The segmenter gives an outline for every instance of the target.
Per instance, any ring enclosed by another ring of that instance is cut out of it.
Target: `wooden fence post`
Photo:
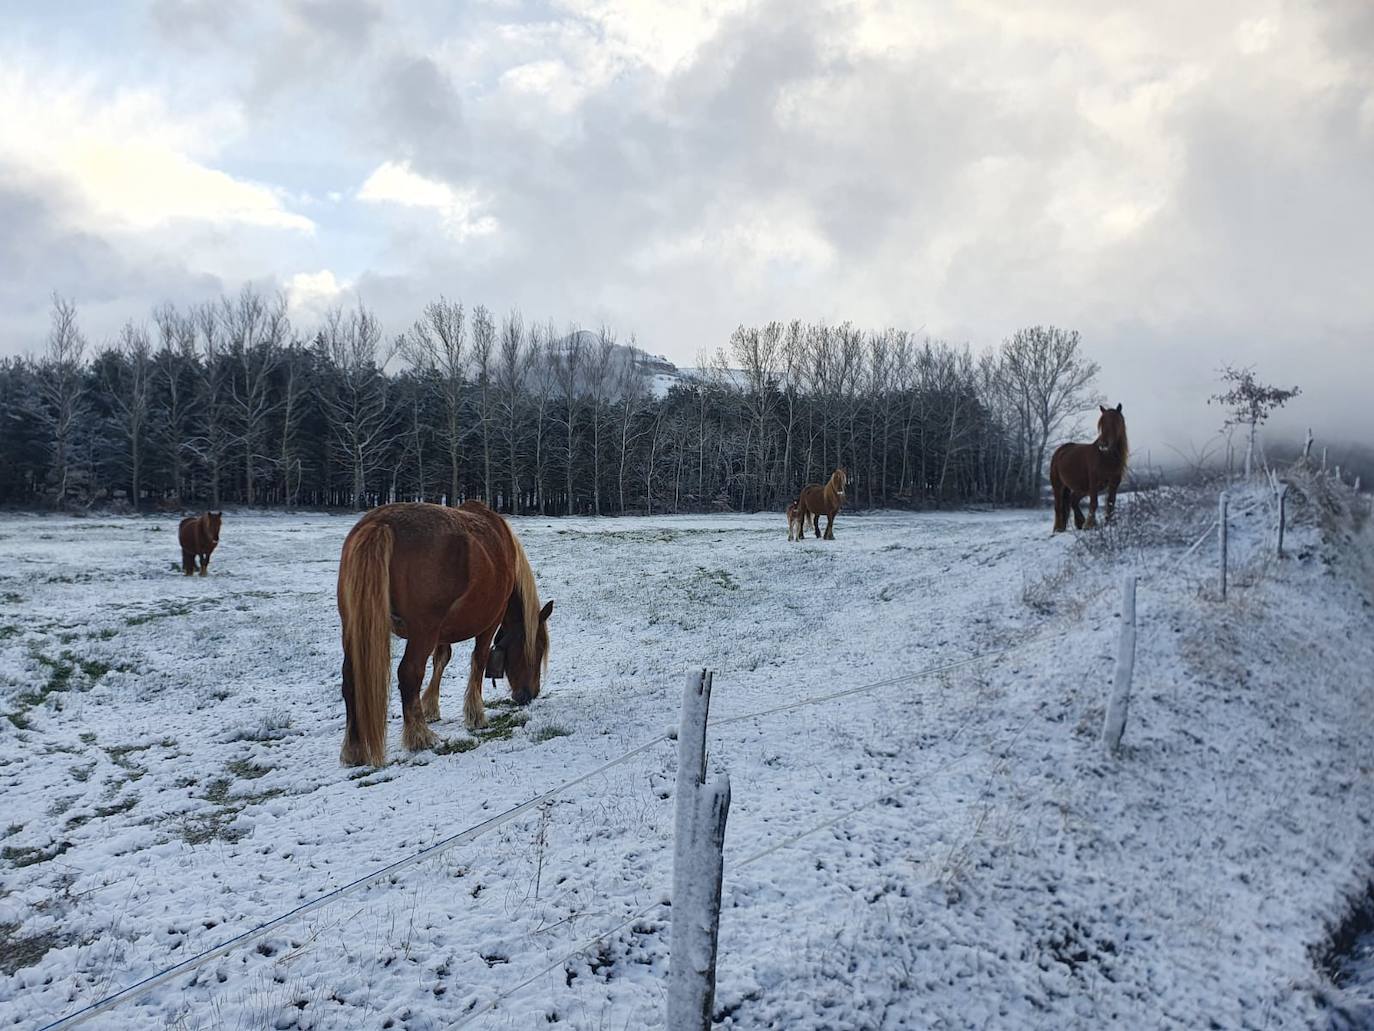
[[[709,1031],[713,1017],[720,903],[723,871],[723,842],[730,800],[729,779],[723,775],[705,787],[706,756],[705,737],[713,673],[705,670],[689,674],[685,687],[678,740],[679,748],[675,809],[675,845],[666,1028],[670,1031]]]
[[[1113,688],[1106,708],[1102,735],[1103,745],[1108,754],[1115,754],[1119,747],[1126,721],[1135,656],[1136,640],[1136,626],[1135,607],[1137,578],[1134,574],[1126,576],[1123,585],[1121,623]]]
[[[1219,502],[1218,527],[1219,553],[1219,580],[1220,596],[1222,600],[1226,600],[1227,590],[1227,523],[1228,493],[1224,491],[1220,493]]]
[[[1277,557],[1281,559],[1284,557],[1283,547],[1286,521],[1286,496],[1290,485],[1285,482],[1280,487],[1278,493],[1278,515],[1277,538]]]
[[[1309,426],[1307,433],[1303,450],[1303,455],[1304,459],[1310,458],[1310,455],[1314,439],[1311,428]]]

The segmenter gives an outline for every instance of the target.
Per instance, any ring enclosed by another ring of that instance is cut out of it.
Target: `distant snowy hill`
[[[677,385],[685,386],[705,381],[706,371],[695,367],[679,367],[662,355],[650,353],[634,345],[614,342],[607,375],[617,378],[631,362],[640,372],[649,394],[656,398],[663,398]],[[579,330],[553,341],[549,346],[550,354],[563,356],[575,347],[580,348],[583,366],[587,365],[598,352],[601,341],[600,334],[591,330]]]

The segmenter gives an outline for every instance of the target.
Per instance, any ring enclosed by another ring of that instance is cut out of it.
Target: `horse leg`
[[[1076,529],[1080,530],[1084,529],[1085,523],[1085,519],[1081,507],[1082,496],[1070,494],[1070,506],[1074,519]]]
[[[346,727],[343,746],[340,755],[340,763],[350,766],[365,765],[368,760],[358,740],[358,735],[355,723],[354,680],[351,660],[346,653],[342,665],[342,693],[346,714]]]
[[[1119,485],[1118,483],[1113,483],[1108,486],[1107,490],[1105,520],[1106,524],[1111,524],[1113,519],[1115,508],[1117,490]]]
[[[1086,522],[1086,528],[1089,529],[1095,528],[1097,524],[1096,518],[1098,506],[1098,494],[1094,491],[1090,496],[1089,513]]]
[[[200,563],[199,576],[206,576],[208,571],[208,563],[210,557],[208,553],[202,553],[200,556]]]
[[[193,550],[182,547],[182,567],[184,576],[191,576],[195,570],[196,566],[196,556]]]
[[[1052,477],[1054,498],[1054,519],[1053,534],[1066,531],[1069,516],[1070,494],[1068,488],[1059,483],[1056,477]]]
[[[833,529],[834,513],[827,513],[827,524],[824,536],[824,539],[829,540],[833,540]]]
[[[476,636],[471,661],[470,673],[464,700],[464,715],[466,725],[471,731],[487,726],[482,696],[482,680],[490,653],[490,645],[498,626],[494,626]]]
[[[421,709],[426,722],[433,722],[440,719],[439,695],[441,677],[452,656],[451,644],[440,642],[433,651],[433,670],[430,682],[421,698]]]
[[[398,680],[401,698],[403,723],[403,744],[408,750],[415,751],[433,747],[438,739],[425,723],[420,707],[419,696],[427,662],[437,643],[433,638],[421,641],[415,636],[410,636],[398,669]]]

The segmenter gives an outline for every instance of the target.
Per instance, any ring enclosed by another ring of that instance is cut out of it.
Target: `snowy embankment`
[[[461,727],[462,662],[455,658],[444,691],[443,754],[404,754],[393,703],[392,765],[375,772],[341,769],[334,573],[350,517],[228,515],[209,578],[178,576],[174,520],[0,518],[0,932],[0,1026],[38,1026],[602,764],[674,727],[685,669],[717,668],[709,756],[732,777],[716,1017],[729,1028],[1323,1027],[1332,995],[1314,958],[1370,876],[1374,649],[1370,531],[1354,531],[1346,490],[1308,487],[1280,562],[1272,558],[1273,500],[1259,487],[1236,496],[1229,599],[1215,598],[1215,543],[1184,554],[1216,512],[1212,496],[1158,495],[1128,506],[1112,531],[1050,537],[1048,512],[841,515],[833,542],[788,543],[782,517],[733,516],[516,522],[545,596],[556,600],[546,692],[529,710],[510,711],[488,687],[492,731],[475,739]],[[674,746],[664,741],[464,844],[311,913],[92,1023],[100,1028],[337,1027],[641,1028],[661,1021],[667,960]],[[1098,738],[1114,660],[1120,580],[1140,575],[1136,675],[1122,755],[1105,759]],[[734,717],[860,686],[871,690],[753,718]],[[909,676],[978,655],[983,660],[923,676]]]

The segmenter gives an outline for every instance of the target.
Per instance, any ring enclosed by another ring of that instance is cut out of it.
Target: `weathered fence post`
[[[1311,428],[1309,426],[1307,433],[1303,450],[1303,455],[1304,459],[1309,458],[1314,440]]]
[[[1283,547],[1286,521],[1286,496],[1290,485],[1285,482],[1280,487],[1278,491],[1278,514],[1277,537],[1277,557],[1281,559],[1284,557]]]
[[[1323,446],[1321,469],[1324,475],[1327,471],[1328,446]]]
[[[1219,502],[1218,527],[1219,555],[1219,580],[1220,596],[1222,600],[1226,600],[1227,590],[1227,528],[1228,493],[1224,491],[1220,493]]]
[[[713,1015],[720,904],[723,869],[723,842],[730,800],[729,779],[723,775],[705,787],[706,758],[705,737],[713,673],[703,670],[689,675],[685,686],[678,742],[678,766],[675,805],[675,849],[671,914],[670,956],[666,1026],[669,1031],[709,1031]]]
[[[1135,656],[1136,638],[1135,606],[1137,579],[1134,574],[1126,576],[1123,585],[1121,624],[1113,688],[1106,709],[1102,737],[1104,747],[1108,754],[1115,754],[1119,747],[1126,721]]]

